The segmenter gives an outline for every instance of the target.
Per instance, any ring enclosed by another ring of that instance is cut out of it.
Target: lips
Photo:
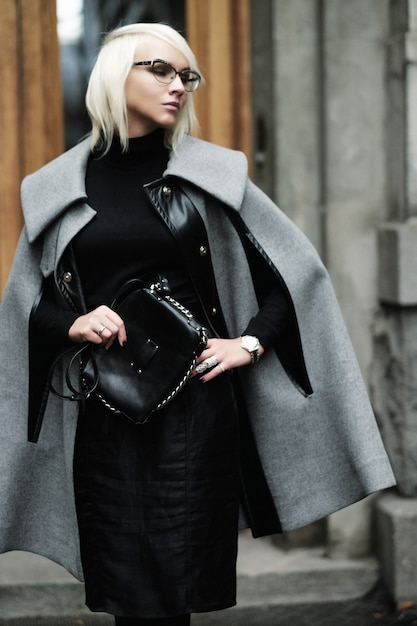
[[[175,101],[171,101],[173,102],[168,102],[164,104],[165,107],[174,108],[172,109],[180,110],[180,106],[179,102]]]

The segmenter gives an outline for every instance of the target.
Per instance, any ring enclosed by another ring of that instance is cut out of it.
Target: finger
[[[105,344],[106,350],[110,348],[117,339],[120,346],[122,346],[126,343],[127,339],[127,335],[125,326],[123,320],[119,318],[115,321],[107,322],[108,326],[102,331],[101,336]]]
[[[95,330],[95,331],[99,337],[104,338],[109,337],[107,336],[111,335],[111,331],[103,324],[98,330]]]
[[[117,327],[119,328],[123,325],[124,325],[123,319],[114,311],[110,309],[106,309],[105,319],[106,319]]]
[[[223,364],[219,363],[209,371],[201,376],[200,380],[202,381],[200,382],[208,382],[212,380],[218,376],[223,374],[226,373],[227,369]]]
[[[116,335],[112,335],[106,343],[105,348],[108,350],[114,343],[117,340],[120,346],[122,347],[126,344],[127,340],[127,336],[124,325],[123,324],[123,328],[119,330],[119,331]]]
[[[109,338],[117,335],[122,334],[125,340],[125,330],[124,323],[122,319],[118,314],[108,309],[108,313],[102,315],[94,321],[94,329],[96,333],[100,336],[104,338]]]
[[[126,331],[123,322],[121,328],[109,322],[107,322],[108,326],[103,325],[98,329],[93,330],[102,340],[107,341],[112,340],[118,338],[121,345],[126,341]]]
[[[110,350],[108,349],[113,345],[115,340],[115,336],[111,336],[105,343],[105,346],[104,346],[106,350]]]
[[[127,334],[126,329],[124,323],[123,323],[121,327],[119,329],[117,336],[120,346],[122,346],[126,343],[127,339]]]
[[[202,376],[201,376],[200,380],[201,382],[206,383],[212,380],[222,373],[220,371],[217,367],[211,370],[207,373]]]
[[[209,338],[204,349],[199,358],[199,360],[203,360],[209,356],[211,356],[215,354],[216,342],[217,344],[219,340],[216,338]]]
[[[112,336],[114,327],[110,328],[110,327],[110,323],[108,321],[109,326],[104,325],[106,324],[101,324],[97,329],[97,324],[94,325],[93,332],[97,337],[98,341],[96,340],[93,342],[98,343],[104,343],[108,341]]]
[[[216,356],[214,355],[205,359],[196,366],[196,369],[197,373],[202,373],[206,370],[210,369],[214,367],[218,364],[218,360]]]
[[[209,350],[205,349],[200,355],[197,360],[197,364],[204,362],[205,360],[211,356],[211,354]]]

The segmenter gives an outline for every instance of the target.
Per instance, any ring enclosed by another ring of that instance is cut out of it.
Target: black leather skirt
[[[230,376],[225,374],[208,383],[201,383],[196,376],[172,402],[143,426],[136,426],[123,416],[112,414],[96,399],[90,399],[79,419],[74,454],[74,480],[82,559],[86,586],[86,602],[90,609],[126,617],[154,618],[223,609],[235,605],[237,538],[240,487],[238,422]]]

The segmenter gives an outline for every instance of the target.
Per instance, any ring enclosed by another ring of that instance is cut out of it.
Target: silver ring
[[[206,364],[206,368],[208,369],[214,367],[218,364],[218,360],[217,357],[213,356],[211,357],[210,357],[204,361]]]
[[[204,372],[207,368],[207,366],[205,362],[203,361],[197,365],[195,369],[196,373],[200,374]]]
[[[206,359],[196,366],[196,371],[198,374],[202,373],[208,369],[212,368],[218,364],[218,362],[217,357],[213,356]]]
[[[219,364],[218,362],[218,367],[221,369],[222,373],[225,373],[226,370],[225,369],[220,362]]]
[[[104,326],[102,326],[98,332],[97,330],[97,334],[101,337],[103,332],[104,332],[105,329],[106,331],[106,327]]]

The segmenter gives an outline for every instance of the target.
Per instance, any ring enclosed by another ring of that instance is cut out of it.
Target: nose
[[[174,79],[170,84],[170,91],[173,92],[178,92],[182,93],[185,91],[183,83],[179,75],[177,74]]]

